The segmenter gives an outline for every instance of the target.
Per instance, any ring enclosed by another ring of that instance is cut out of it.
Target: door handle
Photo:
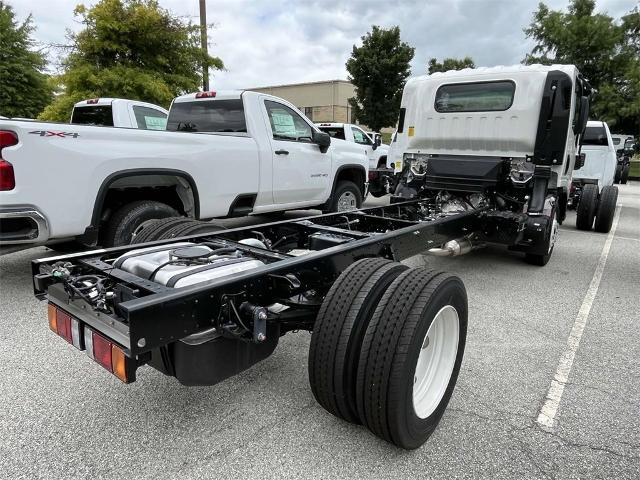
[[[276,150],[274,153],[277,155],[288,155],[289,153],[290,152],[283,149],[280,150]]]

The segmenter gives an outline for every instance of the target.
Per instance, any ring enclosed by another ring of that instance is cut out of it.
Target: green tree
[[[31,36],[34,30],[31,14],[20,24],[16,19],[12,7],[0,0],[0,115],[12,117],[24,117],[35,118],[52,99],[52,91],[47,82],[47,76],[44,72],[47,63],[44,52],[34,50],[35,43]]]
[[[73,104],[81,99],[95,97],[121,97],[140,100],[167,106],[175,96],[198,89],[201,84],[201,67],[204,63],[208,68],[223,69],[223,63],[220,59],[206,54],[199,44],[200,26],[185,22],[159,6],[157,0],[102,0],[90,8],[79,4],[73,13],[81,18],[84,29],[69,36],[72,43],[71,52],[63,62],[64,71],[57,79],[64,91],[40,116],[49,120],[67,121]]]
[[[566,12],[550,10],[544,3],[540,3],[529,27],[524,30],[527,37],[532,38],[536,43],[531,53],[526,55],[523,63],[530,64],[536,63],[549,64],[556,63],[575,64],[595,89],[592,101],[591,117],[606,121],[616,131],[627,133],[637,132],[640,127],[640,39],[639,35],[640,23],[640,14],[636,8],[619,21],[603,13],[595,13],[595,0],[571,0]]]
[[[445,72],[451,70],[460,70],[466,68],[475,68],[474,62],[472,58],[466,55],[463,59],[449,58],[444,58],[442,62],[443,63],[439,63],[436,58],[431,58],[428,63],[428,74],[432,74],[436,72]]]
[[[414,55],[414,49],[400,40],[400,29],[396,26],[387,30],[373,25],[372,31],[361,37],[363,43],[361,47],[353,46],[352,55],[346,63],[349,79],[355,87],[356,96],[350,100],[356,119],[375,131],[394,125],[398,117],[403,87],[410,73],[410,63]]]

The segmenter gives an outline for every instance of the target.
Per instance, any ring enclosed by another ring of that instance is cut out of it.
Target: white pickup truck
[[[388,158],[389,146],[381,143],[381,135],[377,134],[371,135],[355,124],[341,123],[316,123],[320,130],[327,133],[334,139],[342,140],[348,142],[357,144],[363,147],[369,160],[369,191],[374,197],[379,197],[392,192],[395,188],[396,180],[394,177],[393,164],[388,162]]]
[[[331,142],[331,137],[318,129],[291,104],[279,98],[255,92],[200,92],[175,98],[170,110],[166,131],[145,130],[48,123],[33,121],[0,120],[0,247],[32,246],[72,240],[83,244],[108,246],[128,244],[136,230],[147,220],[179,215],[200,219],[275,212],[304,208],[320,208],[326,211],[339,211],[360,207],[367,190],[368,160],[362,148],[346,142]]]
[[[106,126],[155,130],[165,130],[168,113],[166,109],[154,104],[135,100],[116,98],[93,98],[76,103],[73,109],[70,123],[81,125]]]

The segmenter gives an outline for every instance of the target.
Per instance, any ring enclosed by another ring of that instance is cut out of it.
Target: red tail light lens
[[[94,360],[104,367],[106,369],[112,373],[112,344],[107,340],[98,334],[93,331],[93,348]]]
[[[2,148],[9,147],[18,144],[18,137],[13,131],[0,130],[0,191],[8,191],[15,188],[15,177],[12,164],[2,159]]]
[[[58,309],[57,312],[57,333],[66,340],[70,343],[72,343],[71,322],[71,317],[66,313]]]
[[[214,91],[207,91],[205,92],[197,92],[195,98],[215,98],[216,96],[216,92]]]

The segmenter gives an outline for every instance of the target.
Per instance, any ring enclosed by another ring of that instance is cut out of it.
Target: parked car
[[[160,131],[7,120],[0,120],[0,246],[32,246],[72,240],[83,244],[108,246],[128,244],[140,225],[151,219],[181,215],[196,219],[206,219],[309,208],[320,208],[326,211],[341,211],[360,207],[367,188],[368,160],[360,145],[334,141],[284,100],[258,92],[229,92],[200,92],[175,98],[170,109],[166,131]]]
[[[145,102],[134,100],[115,98],[95,98],[81,101],[75,104],[72,113],[70,123],[80,125],[106,126],[155,130],[165,130],[168,111],[160,106]]]
[[[608,232],[612,222],[618,195],[618,191],[614,184],[615,173],[617,164],[616,152],[607,123],[600,121],[588,121],[582,140],[582,147],[581,151],[584,155],[584,162],[582,166],[574,171],[569,200],[569,205],[575,207],[577,212],[576,223],[577,229],[588,230],[594,229],[601,232]]]
[[[613,145],[616,151],[617,159],[617,165],[614,179],[614,183],[620,183],[625,184],[627,183],[630,167],[630,162],[634,153],[633,148],[634,140],[632,135],[619,135],[611,134]]]
[[[317,123],[319,129],[329,134],[332,138],[342,140],[363,146],[369,160],[369,192],[375,197],[379,197],[392,192],[395,188],[396,183],[393,172],[393,166],[388,164],[388,156],[389,146],[381,144],[381,135],[379,133],[375,139],[358,126],[353,124],[343,123]]]

